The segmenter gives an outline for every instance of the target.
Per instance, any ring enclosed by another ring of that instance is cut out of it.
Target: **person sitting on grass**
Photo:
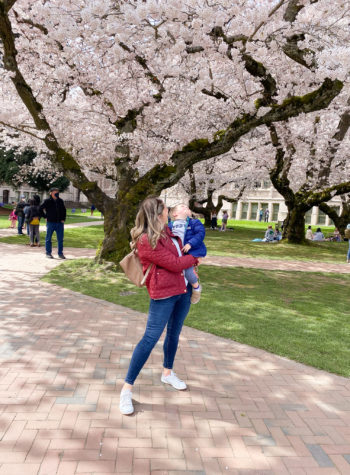
[[[272,226],[273,225],[269,225],[265,233],[265,238],[264,236],[263,242],[273,242],[274,240],[274,232]]]
[[[275,228],[274,235],[273,239],[276,241],[278,241],[282,240],[282,234],[277,226]]]
[[[308,240],[313,240],[313,234],[311,225],[309,225],[307,230],[306,233],[305,238]]]
[[[324,235],[321,230],[321,228],[317,228],[316,232],[313,237],[313,241],[325,241],[325,239]]]
[[[205,236],[205,229],[200,220],[191,218],[191,212],[187,205],[183,204],[178,204],[171,209],[171,216],[172,220],[169,224],[169,227],[174,235],[179,237],[181,239],[183,246],[182,251],[196,257],[205,257],[207,252],[206,247],[203,241]],[[184,271],[186,279],[192,286],[193,291],[191,298],[191,303],[194,304],[199,302],[202,288],[199,282],[199,278],[192,266]]]

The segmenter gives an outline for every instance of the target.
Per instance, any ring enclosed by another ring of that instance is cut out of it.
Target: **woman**
[[[324,235],[321,230],[321,228],[317,228],[316,232],[313,236],[313,241],[324,241],[325,239]]]
[[[35,242],[36,242],[38,247],[40,247],[40,213],[39,206],[35,204],[35,200],[31,199],[30,201],[29,199],[29,206],[30,204],[28,215],[28,225],[30,232],[30,245],[31,247],[35,246]]]
[[[305,238],[308,240],[313,240],[313,236],[314,236],[313,234],[311,225],[309,225],[307,231],[306,230],[306,234]]]
[[[181,250],[181,240],[173,235],[168,227],[168,209],[160,199],[155,197],[149,197],[142,203],[136,218],[135,226],[131,231],[132,242],[136,247],[144,272],[152,265],[151,269],[146,280],[146,286],[151,298],[147,323],[145,333],[135,348],[120,396],[120,410],[122,414],[128,415],[134,412],[132,401],[132,387],[139,373],[144,365],[166,326],[167,330],[163,347],[164,353],[163,371],[161,381],[179,390],[186,389],[186,384],[178,378],[172,370],[180,333],[185,319],[189,311],[192,288],[185,280],[183,269],[198,265],[201,260],[190,255],[183,256]]]
[[[220,230],[221,231],[226,231],[228,219],[228,214],[226,210],[224,212],[223,210],[222,223]]]

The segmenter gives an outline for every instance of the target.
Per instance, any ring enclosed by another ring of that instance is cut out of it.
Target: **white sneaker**
[[[187,386],[185,382],[179,379],[173,371],[171,371],[170,375],[166,376],[165,377],[163,373],[161,377],[161,382],[166,383],[164,384],[169,384],[173,387],[178,390],[183,390],[187,388]]]
[[[125,390],[121,392],[120,397],[120,410],[121,414],[126,415],[130,415],[134,412],[134,408],[132,402],[132,392],[129,390]]]

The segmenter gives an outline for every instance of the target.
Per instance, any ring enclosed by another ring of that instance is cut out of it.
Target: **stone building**
[[[230,219],[259,221],[259,209],[269,209],[269,220],[274,222],[283,221],[287,215],[287,209],[283,198],[274,188],[269,180],[265,180],[254,185],[250,190],[246,190],[243,198],[236,203],[224,202],[224,206],[219,214],[219,218],[223,210],[227,209]],[[22,196],[28,199],[37,191],[25,185],[16,190],[4,184],[0,184],[0,202],[5,204],[15,202]],[[79,206],[89,208],[91,205],[84,194],[71,185],[61,196],[65,201],[68,207]],[[161,196],[164,200],[167,206],[172,206],[177,203],[185,201],[188,202],[188,196],[181,186],[177,185],[162,192]],[[319,225],[325,225],[327,226],[332,224],[331,219],[316,207],[313,207],[310,211],[306,213],[306,224]],[[94,176],[90,177],[97,180],[99,184],[109,196],[115,195],[115,186],[113,181],[102,177],[98,175]],[[335,207],[339,213],[342,207],[340,197],[335,197],[328,203]],[[234,195],[235,189],[226,190],[227,194]],[[47,195],[47,193],[38,193],[43,200]]]
[[[234,203],[225,202],[223,207],[218,216],[221,217],[223,210],[227,210],[231,219],[259,221],[259,209],[269,210],[269,221],[277,222],[281,222],[287,217],[287,208],[285,204],[284,199],[275,189],[269,179],[255,184],[251,189],[245,191],[244,195],[238,202]],[[165,201],[167,206],[171,206],[182,201],[188,202],[188,196],[182,188],[177,185],[163,192],[161,196]],[[318,208],[318,207],[314,207],[306,213],[305,218],[307,224],[328,226],[333,224],[329,217]],[[340,198],[337,196],[327,203],[336,208],[338,213],[341,212],[342,206]],[[219,193],[221,193],[233,196],[236,190],[232,188]]]

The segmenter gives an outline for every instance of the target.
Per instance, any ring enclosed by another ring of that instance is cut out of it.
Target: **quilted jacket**
[[[196,219],[188,219],[188,223],[186,232],[184,238],[184,245],[188,243],[192,246],[188,253],[196,257],[205,257],[207,253],[206,247],[204,243],[205,233],[205,229],[203,225],[200,220]],[[169,223],[169,228],[172,229],[172,223]]]
[[[171,238],[173,236],[167,225],[165,231],[166,237],[160,238],[155,249],[152,248],[145,233],[137,243],[137,249],[140,260],[143,266],[143,270],[145,273],[150,264],[153,264],[146,281],[146,286],[150,296],[153,299],[158,299],[167,298],[187,292],[183,270],[197,264],[198,260],[191,255],[179,256],[178,251]],[[181,240],[175,237],[178,241],[181,249]]]

